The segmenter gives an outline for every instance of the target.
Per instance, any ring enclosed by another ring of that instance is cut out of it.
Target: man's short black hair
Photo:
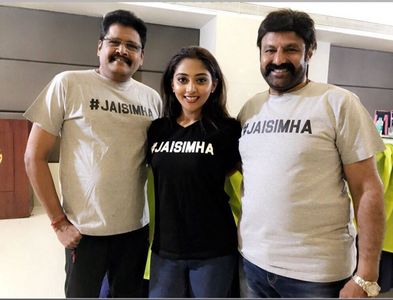
[[[116,24],[120,24],[127,27],[131,27],[138,32],[142,45],[142,49],[144,49],[146,41],[146,37],[147,29],[144,21],[134,15],[132,12],[124,10],[116,10],[106,14],[103,18],[101,25],[100,40],[103,40],[105,36],[106,36],[111,25]]]
[[[314,22],[308,14],[304,12],[291,10],[292,9],[281,9],[272,12],[268,14],[259,27],[257,41],[257,45],[261,50],[261,41],[265,34],[269,32],[294,32],[304,40],[305,44],[306,52],[310,49],[314,51],[317,47],[315,26],[314,28]]]

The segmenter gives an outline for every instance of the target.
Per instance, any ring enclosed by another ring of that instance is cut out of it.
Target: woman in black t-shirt
[[[223,75],[217,62],[210,52],[203,48],[194,46],[181,49],[170,61],[162,78],[161,89],[164,105],[164,117],[153,122],[148,132],[148,148],[147,159],[153,170],[155,194],[155,222],[150,275],[150,298],[170,297],[228,297],[237,265],[237,236],[235,223],[224,187],[225,179],[240,160],[238,145],[241,130],[239,122],[230,117],[226,109],[226,91]]]

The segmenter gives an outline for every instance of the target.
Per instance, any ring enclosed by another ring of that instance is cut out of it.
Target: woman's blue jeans
[[[153,253],[152,252],[150,272],[149,293],[149,298],[184,298],[188,297],[199,298],[224,298],[229,296],[235,272],[239,271],[236,269],[238,256],[234,255],[225,256],[208,259],[171,259],[163,258]]]

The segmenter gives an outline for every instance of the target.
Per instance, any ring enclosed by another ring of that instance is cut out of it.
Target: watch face
[[[376,284],[371,284],[367,286],[367,292],[368,296],[374,297],[378,295],[380,290],[380,287]]]

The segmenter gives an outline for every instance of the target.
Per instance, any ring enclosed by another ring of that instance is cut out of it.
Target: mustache
[[[118,54],[114,54],[110,56],[109,61],[110,62],[112,62],[119,58],[123,61],[129,66],[133,65],[132,64],[132,60],[124,56]]]
[[[272,63],[266,66],[266,68],[265,75],[268,76],[272,71],[276,70],[280,70],[284,69],[288,70],[291,74],[294,74],[295,72],[295,68],[293,64],[289,63],[285,63],[278,65]]]

